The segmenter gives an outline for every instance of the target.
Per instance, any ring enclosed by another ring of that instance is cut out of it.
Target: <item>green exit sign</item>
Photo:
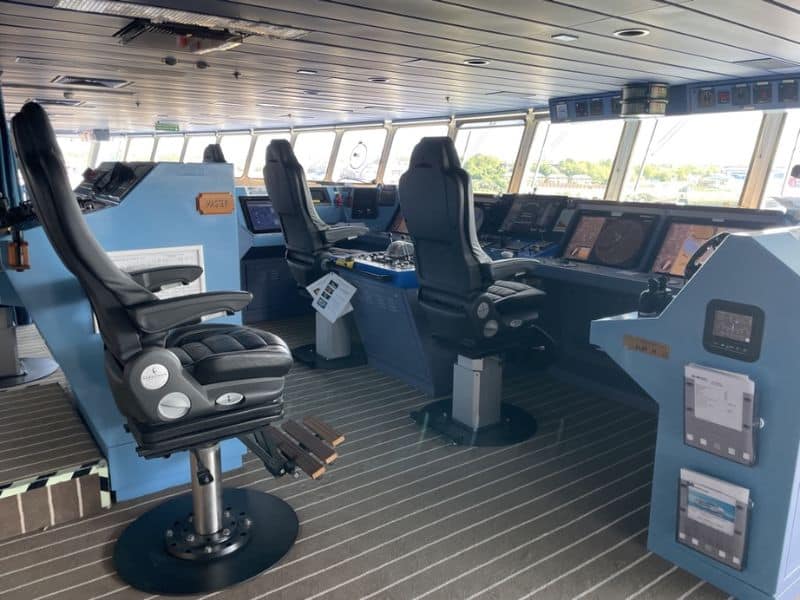
[[[180,132],[180,126],[178,122],[157,121],[155,124],[155,130],[165,132]]]

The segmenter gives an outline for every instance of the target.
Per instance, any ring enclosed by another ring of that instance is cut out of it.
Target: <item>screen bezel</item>
[[[249,209],[249,204],[252,202],[268,202],[275,212],[276,216],[278,216],[270,199],[269,196],[242,196],[239,198],[241,208],[247,227],[250,232],[255,234],[274,233],[278,233],[282,232],[280,224],[280,220],[278,217],[278,228],[262,229],[256,229],[252,221]]]
[[[673,217],[666,220],[660,234],[648,268],[648,272],[674,278],[682,278],[682,275],[675,275],[654,270],[657,259],[666,240],[670,230],[673,224],[685,225],[713,226],[718,228],[723,227],[729,227],[733,229],[741,229],[753,231],[768,229],[775,226],[750,220],[739,220],[734,217],[722,219],[717,219],[709,217],[705,218],[699,218]]]
[[[352,187],[350,193],[350,203],[351,217],[357,219],[375,219],[378,215],[379,198],[380,190],[376,187]],[[356,198],[359,197],[360,206],[356,207]],[[368,200],[365,205],[363,200]]]
[[[707,303],[703,336],[703,347],[711,353],[747,362],[754,362],[759,359],[763,339],[765,324],[765,313],[760,307],[721,299],[712,299]],[[727,312],[751,317],[752,321],[751,337],[750,342],[740,342],[726,337],[714,336],[713,331],[715,317],[718,311]]]

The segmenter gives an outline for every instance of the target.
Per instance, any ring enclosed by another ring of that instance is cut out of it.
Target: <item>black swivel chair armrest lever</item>
[[[486,263],[485,266],[489,270],[492,280],[507,280],[520,275],[533,275],[540,263],[537,259],[527,258],[511,258],[502,260],[494,261],[491,263]]]
[[[138,284],[152,292],[158,292],[166,286],[180,284],[187,285],[200,277],[203,272],[203,267],[192,265],[172,265],[170,266],[158,267],[135,270],[128,273]]]
[[[251,302],[253,296],[249,292],[237,291],[218,291],[184,296],[144,303],[127,307],[127,312],[138,328],[147,333],[157,333],[164,332],[179,326],[196,322],[203,316],[221,312],[232,314],[241,310]]]

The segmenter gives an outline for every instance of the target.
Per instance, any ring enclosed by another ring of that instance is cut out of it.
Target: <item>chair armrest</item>
[[[194,281],[202,275],[203,271],[202,267],[193,265],[175,265],[130,271],[128,273],[138,284],[152,292],[157,292],[169,285],[178,284],[187,285]]]
[[[331,227],[325,231],[325,235],[327,243],[334,243],[346,239],[352,239],[370,232],[368,227],[361,225],[341,225]]]
[[[541,262],[536,259],[526,258],[509,258],[511,259],[498,260],[482,265],[487,269],[493,281],[502,280],[508,280],[520,275],[532,275]]]
[[[127,307],[127,311],[130,317],[141,330],[147,333],[157,333],[167,331],[178,326],[193,323],[203,316],[220,312],[232,314],[241,310],[252,300],[252,293],[240,291],[219,291],[183,296],[139,304]]]

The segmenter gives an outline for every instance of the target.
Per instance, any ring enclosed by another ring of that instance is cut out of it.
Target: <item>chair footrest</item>
[[[337,445],[344,440],[344,436],[319,419],[307,416],[304,420],[305,424],[313,423],[307,428],[291,419],[282,425],[282,431],[275,427],[269,426],[239,438],[264,462],[267,469],[274,475],[278,476],[288,472],[293,473],[296,465],[313,479],[317,479],[325,473],[326,465],[330,464],[339,456],[327,440],[335,441]]]

